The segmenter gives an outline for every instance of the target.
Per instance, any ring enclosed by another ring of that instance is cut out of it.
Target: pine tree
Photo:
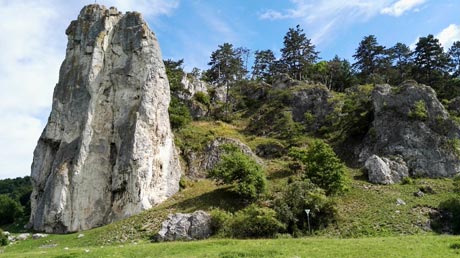
[[[252,77],[255,79],[261,80],[271,84],[274,73],[274,68],[276,59],[274,54],[273,51],[269,50],[264,50],[262,51],[256,51],[255,53],[255,57],[254,64],[252,68]]]
[[[460,41],[457,41],[453,43],[448,52],[449,55],[452,62],[453,74],[454,77],[460,77]]]
[[[399,42],[392,46],[388,51],[393,68],[395,72],[390,81],[393,84],[400,84],[403,80],[408,79],[413,63],[412,58],[411,60],[412,53],[409,47],[405,44]]]
[[[284,48],[281,49],[282,57],[280,61],[287,67],[289,73],[292,77],[296,79],[301,80],[306,76],[308,68],[315,63],[318,58],[318,53],[315,49],[315,47],[307,37],[298,24],[295,29],[291,27],[284,37]]]
[[[420,37],[416,45],[416,47],[413,53],[414,57],[415,72],[414,76],[420,81],[424,83],[431,84],[440,79],[447,73],[449,66],[449,57],[444,51],[438,39],[430,34],[426,37]]]
[[[374,35],[370,35],[365,37],[360,43],[353,56],[356,61],[352,67],[358,69],[363,80],[367,82],[367,81],[371,80],[371,76],[381,73],[388,65],[388,57],[385,50],[385,47],[378,44],[376,37]]]

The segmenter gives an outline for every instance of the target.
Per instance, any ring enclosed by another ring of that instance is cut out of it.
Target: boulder
[[[392,184],[401,182],[403,178],[409,176],[408,169],[404,161],[400,158],[395,158],[395,160],[391,160],[387,158],[382,158],[376,155],[370,156],[365,163],[365,167],[368,172],[368,177],[370,182],[378,184]]]
[[[20,234],[17,236],[15,238],[16,241],[21,241],[29,239],[31,235],[30,233],[23,233],[21,234]]]
[[[59,80],[54,90],[52,110],[47,123],[34,152],[31,176],[33,191],[31,197],[31,214],[28,226],[34,230],[57,233],[74,232],[104,225],[140,212],[161,202],[178,191],[181,172],[179,160],[170,126],[168,110],[170,99],[170,89],[157,39],[140,14],[136,12],[121,14],[114,8],[109,9],[96,4],[83,7],[77,20],[72,21],[66,32],[68,39],[66,57],[60,69]]]
[[[205,82],[200,80],[193,76],[189,74],[184,74],[184,75],[181,80],[181,83],[185,91],[181,91],[178,96],[180,99],[187,100],[191,100],[196,93],[198,92],[202,92],[206,94],[208,94],[208,84]]]
[[[159,242],[164,241],[187,240],[196,240],[208,238],[211,234],[211,216],[207,213],[200,210],[190,214],[175,213],[177,214],[170,214],[166,220],[162,222],[161,228],[154,240]]]
[[[460,135],[460,128],[450,117],[446,110],[436,97],[435,91],[430,87],[411,81],[407,81],[398,87],[392,87],[388,85],[377,85],[372,94],[372,101],[374,112],[372,126],[364,140],[359,156],[362,163],[374,154],[383,157],[399,156],[403,159],[409,170],[410,175],[416,177],[429,177],[434,178],[455,176],[460,170],[460,143],[458,139]]]

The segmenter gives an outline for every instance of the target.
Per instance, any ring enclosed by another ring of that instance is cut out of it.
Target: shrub
[[[198,91],[200,92],[196,92],[193,97],[194,97],[195,100],[207,106],[209,106],[211,104],[211,100],[209,95],[204,92]]]
[[[178,129],[183,127],[187,125],[192,119],[188,107],[177,98],[172,96],[171,100],[170,105],[168,110],[169,112],[171,127],[174,129]]]
[[[326,197],[324,191],[316,186],[308,180],[304,181],[294,181],[287,185],[286,189],[274,200],[274,209],[277,213],[278,219],[287,226],[287,231],[295,236],[301,235],[307,232],[308,226],[307,216],[304,209],[310,209],[310,226],[312,230],[319,229],[325,227],[335,219],[337,212],[334,202]]]
[[[12,223],[17,219],[21,217],[23,213],[23,210],[20,204],[15,200],[6,195],[0,195],[0,225],[3,225]]]
[[[435,230],[442,233],[443,226],[447,224],[453,234],[460,234],[460,198],[452,198],[440,203],[439,209],[444,215],[439,217],[432,223]]]
[[[453,184],[455,193],[456,192],[460,192],[460,175],[456,175],[453,179]]]
[[[257,198],[265,191],[266,181],[263,169],[256,161],[241,152],[240,150],[233,146],[225,145],[227,146],[223,146],[226,152],[221,158],[221,159],[212,170],[208,172],[208,177],[216,180],[220,183],[227,184],[236,184],[234,190],[238,195],[247,200],[253,200]]]
[[[305,179],[309,179],[313,183],[325,190],[327,195],[332,195],[341,193],[347,189],[346,168],[329,145],[321,141],[318,140],[313,142],[311,146],[307,149],[294,147],[290,149],[289,154],[294,160],[299,161],[304,165],[302,176]]]
[[[416,102],[415,101],[413,109],[410,113],[409,111],[409,117],[415,119],[421,120],[423,121],[427,119],[428,117],[428,113],[427,111],[425,102],[422,100],[420,100]]]
[[[230,235],[230,229],[229,224],[232,218],[232,214],[226,211],[216,208],[218,209],[215,209],[211,210],[210,215],[211,213],[211,227],[213,234],[222,237],[229,237]]]
[[[0,246],[5,246],[9,244],[9,242],[8,237],[4,234],[3,230],[0,229]]]
[[[246,208],[236,213],[231,220],[230,224],[231,232],[233,237],[242,238],[274,237],[279,231],[284,230],[284,226],[276,217],[277,215],[275,211],[269,208],[265,207],[259,207],[253,204]]]

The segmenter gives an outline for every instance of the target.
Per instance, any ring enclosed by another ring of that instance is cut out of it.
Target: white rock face
[[[100,226],[137,213],[163,201],[177,191],[181,170],[170,127],[168,108],[170,100],[169,86],[157,39],[139,13],[129,12],[123,15],[114,8],[107,9],[103,6],[90,5],[83,8],[77,20],[72,22],[66,32],[68,39],[66,57],[61,67],[59,81],[54,90],[53,105],[49,119],[35,149],[31,175],[33,184],[32,209],[29,226],[38,231],[61,233],[78,231]]]
[[[380,184],[392,184],[401,182],[403,178],[409,176],[408,169],[405,162],[401,158],[395,161],[385,158],[381,158],[377,155],[373,155],[369,157],[365,163],[365,166],[368,171],[368,177],[370,182]]]

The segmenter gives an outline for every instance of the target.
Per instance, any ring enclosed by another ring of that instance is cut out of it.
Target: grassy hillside
[[[349,191],[342,195],[334,197],[337,204],[338,218],[334,224],[315,232],[317,238],[261,240],[242,241],[234,240],[212,240],[190,243],[176,243],[148,244],[150,237],[158,231],[161,223],[170,213],[181,212],[191,212],[198,209],[209,210],[217,207],[234,212],[244,207],[243,203],[235,202],[236,196],[225,186],[220,186],[207,179],[195,181],[185,179],[185,188],[159,206],[127,219],[102,227],[82,232],[85,236],[77,239],[78,234],[54,235],[38,240],[29,240],[6,247],[0,248],[0,252],[9,257],[25,257],[30,255],[71,257],[83,255],[87,257],[109,256],[116,257],[136,256],[155,257],[202,257],[205,253],[209,257],[282,257],[289,256],[330,257],[335,256],[348,257],[365,256],[371,252],[373,257],[411,256],[444,257],[456,254],[460,239],[456,237],[437,236],[429,228],[430,218],[440,203],[456,196],[452,179],[414,179],[407,184],[385,185],[373,185],[367,182],[366,177],[361,170],[348,169],[348,175],[351,182]],[[221,122],[201,122],[192,123],[177,133],[180,145],[188,144],[191,149],[195,144],[220,136],[236,138],[246,143],[254,149],[260,144],[270,141],[277,141],[281,144],[288,144],[276,139],[246,135],[241,131],[244,126],[232,125]],[[287,161],[282,157],[265,160],[269,192],[273,192],[282,187],[292,174],[287,168]],[[418,198],[413,194],[421,188],[430,189],[434,192]],[[397,198],[404,200],[406,205],[396,205]],[[364,237],[390,237],[388,238],[362,238]],[[186,143],[181,143],[181,139],[187,139]],[[402,238],[403,234],[413,236]]]

